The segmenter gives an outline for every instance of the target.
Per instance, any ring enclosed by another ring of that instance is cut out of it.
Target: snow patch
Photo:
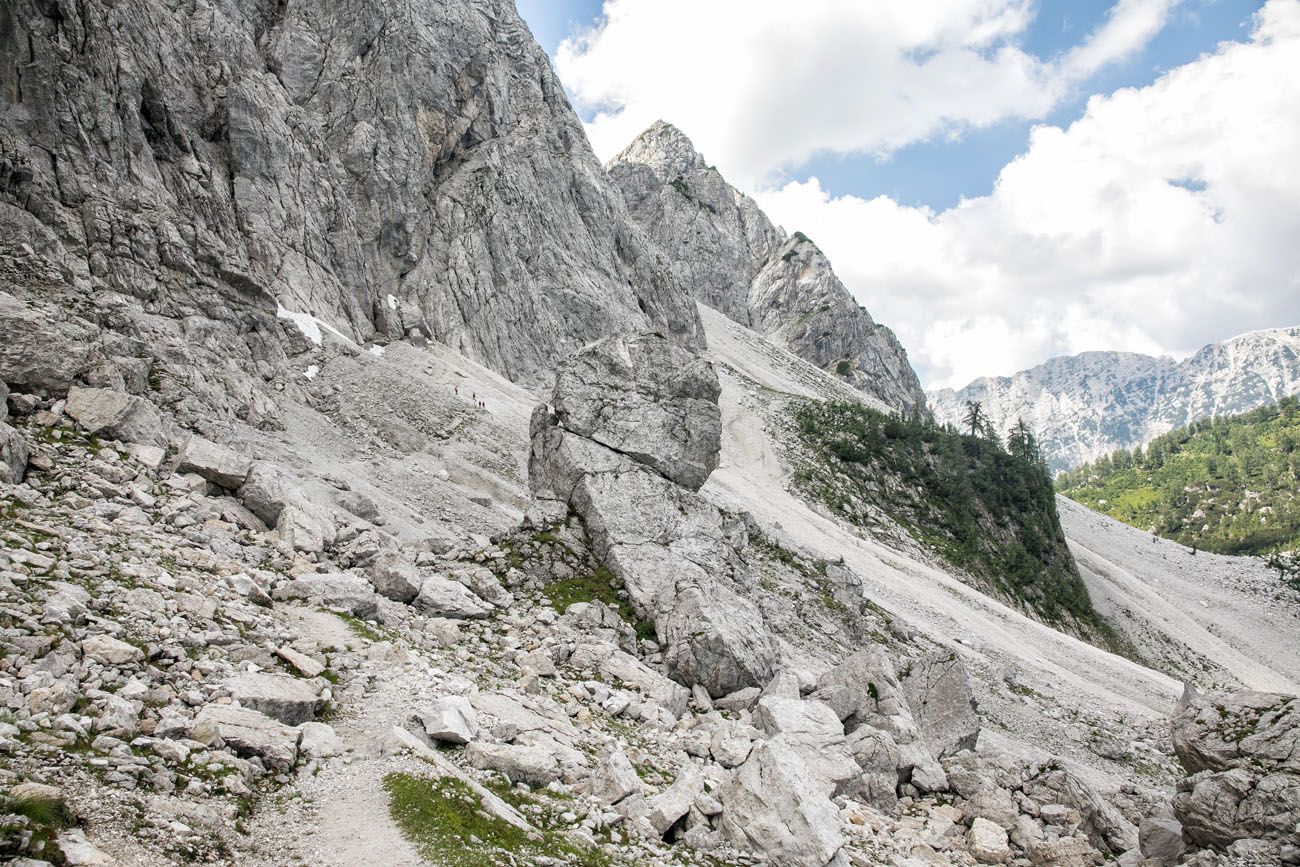
[[[291,311],[281,305],[277,304],[277,318],[293,322],[299,330],[301,334],[318,347],[322,345],[322,337],[319,321],[308,314]]]
[[[390,310],[396,310],[398,306],[398,302],[394,295],[388,294],[386,297],[386,302]]]
[[[277,302],[277,317],[294,323],[301,333],[317,347],[322,345],[323,331],[327,331],[349,345],[356,345],[351,339],[337,329],[320,319],[309,314],[292,311]]]
[[[369,353],[377,357],[382,357],[385,353],[385,347],[378,345],[374,345],[369,348]]]
[[[312,364],[304,372],[304,376],[309,380],[314,380],[320,369],[318,365]]]

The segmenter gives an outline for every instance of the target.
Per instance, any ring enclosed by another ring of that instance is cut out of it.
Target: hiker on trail
[[[458,384],[454,384],[454,391],[457,396],[459,392],[458,389]]]

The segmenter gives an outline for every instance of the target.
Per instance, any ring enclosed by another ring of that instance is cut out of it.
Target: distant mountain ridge
[[[928,392],[929,405],[938,421],[960,424],[967,401],[979,401],[987,417],[1002,435],[1021,417],[1034,429],[1052,470],[1066,470],[1121,448],[1129,449],[1202,418],[1238,414],[1300,392],[1300,326],[1250,332],[1206,346],[1186,360],[1119,352],[1091,352],[1055,358],[1009,377],[981,377],[960,390],[941,389]]]

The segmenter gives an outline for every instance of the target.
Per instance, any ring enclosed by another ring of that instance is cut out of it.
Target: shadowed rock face
[[[622,193],[633,218],[668,256],[697,300],[781,343],[799,356],[896,409],[906,411],[925,406],[925,396],[905,352],[890,329],[874,322],[834,273],[828,260],[811,241],[797,233],[792,237],[773,224],[753,200],[734,188],[696,151],[690,141],[671,124],[656,122],[607,165],[610,177]]]
[[[150,0],[64,4],[21,0],[8,5],[0,40],[0,70],[0,288],[43,286],[45,296],[115,298],[136,312],[227,325],[217,338],[231,345],[251,331],[275,331],[276,305],[319,318],[355,340],[416,333],[435,338],[518,381],[546,379],[556,360],[589,340],[626,328],[654,328],[687,345],[702,345],[702,331],[691,297],[628,219],[621,198],[607,181],[546,59],[508,0],[410,4],[382,2],[165,4]],[[81,360],[74,354],[36,385],[66,388]]]

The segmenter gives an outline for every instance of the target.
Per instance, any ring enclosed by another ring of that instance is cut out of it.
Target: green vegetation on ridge
[[[1278,403],[1240,415],[1203,420],[1155,439],[1147,447],[1120,451],[1058,476],[1057,487],[1063,495],[1123,522],[1192,547],[1224,554],[1259,554],[1300,547],[1300,400],[1289,396]]]
[[[879,413],[854,402],[807,402],[796,411],[800,431],[814,458],[799,468],[795,482],[839,515],[862,527],[893,521],[904,527],[915,539],[933,547],[952,564],[972,575],[988,590],[1054,624],[1069,624],[1107,639],[1109,632],[1094,608],[1067,547],[1055,507],[1052,484],[1032,436],[1025,431],[1013,436],[1007,450],[977,417],[972,427],[979,435],[964,435],[919,416],[904,418]]]

